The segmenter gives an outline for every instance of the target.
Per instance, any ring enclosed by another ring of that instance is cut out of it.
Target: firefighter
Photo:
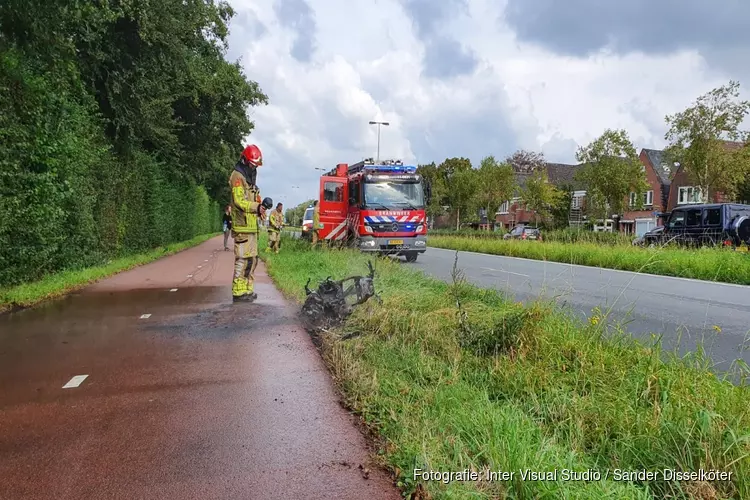
[[[282,203],[278,203],[275,210],[270,213],[269,220],[268,238],[269,244],[269,250],[273,250],[278,255],[280,247],[280,236],[284,223],[284,219],[282,211],[283,207]]]
[[[318,232],[321,227],[320,220],[319,205],[318,200],[315,200],[313,204],[313,219],[311,231],[312,245],[313,249],[317,243],[319,238],[319,234]]]
[[[257,170],[262,164],[262,155],[260,149],[255,145],[249,145],[243,151],[229,178],[231,193],[232,234],[234,241],[235,264],[232,288],[233,301],[251,301],[257,298],[254,288],[254,273],[258,260],[258,243],[259,221],[265,217],[265,208],[261,204],[259,189],[256,184]]]

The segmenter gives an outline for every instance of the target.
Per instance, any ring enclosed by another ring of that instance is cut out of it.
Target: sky
[[[549,162],[574,163],[576,150],[598,137],[607,128],[625,128],[637,149],[664,147],[665,116],[687,108],[701,95],[732,80],[741,82],[743,97],[750,98],[750,31],[743,28],[750,16],[750,0],[725,0],[713,3],[704,0],[402,0],[229,0],[237,14],[230,24],[228,59],[241,62],[247,77],[259,83],[270,104],[248,110],[256,128],[246,140],[260,146],[265,160],[257,178],[261,193],[285,204],[286,209],[317,195],[319,175],[339,163],[353,163],[377,154],[378,132],[368,121],[388,121],[391,125],[380,129],[380,158],[400,159],[409,164],[439,163],[448,157],[468,157],[475,165],[488,154],[503,159],[519,149],[542,151]]]

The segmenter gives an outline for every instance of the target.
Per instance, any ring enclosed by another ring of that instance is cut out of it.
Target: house
[[[672,186],[666,206],[669,213],[678,206],[705,203],[710,200],[719,203],[733,201],[726,199],[723,193],[717,191],[708,193],[709,196],[705,196],[700,187],[691,182],[689,176],[681,165],[675,172],[672,182]],[[728,151],[737,150],[744,147],[744,143],[728,141],[724,141],[724,146]]]
[[[547,163],[545,168],[549,182],[562,189],[568,190],[572,195],[570,223],[582,224],[585,199],[585,191],[575,179],[575,174],[581,165],[575,165],[555,163]],[[515,172],[517,188],[516,196],[502,204],[496,213],[496,222],[504,228],[509,229],[519,224],[531,224],[535,222],[535,212],[528,209],[520,196],[521,191],[532,174],[531,172]]]
[[[627,209],[620,220],[620,231],[639,236],[650,230],[663,224],[660,214],[669,213],[678,206],[703,203],[707,202],[707,197],[703,195],[700,187],[691,183],[688,175],[684,168],[669,161],[665,151],[652,149],[642,149],[639,157],[644,169],[649,187],[648,191],[643,194],[643,206],[641,210],[636,209],[636,194],[631,192],[626,204]],[[724,146],[731,151],[743,147],[743,143],[725,141]],[[721,192],[711,192],[711,199],[717,202],[723,202],[728,201]]]
[[[626,208],[619,222],[620,231],[638,236],[643,235],[648,231],[662,224],[659,214],[665,212],[670,198],[670,188],[672,184],[672,177],[675,173],[675,167],[670,165],[665,152],[661,150],[649,149],[642,149],[639,156],[649,187],[643,195],[641,210],[637,208],[638,202],[636,193],[631,192],[625,204]]]

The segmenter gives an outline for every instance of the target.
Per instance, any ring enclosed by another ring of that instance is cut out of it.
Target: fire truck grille
[[[384,223],[369,223],[375,233],[396,232],[415,232],[418,225],[418,223],[410,222],[388,222]]]

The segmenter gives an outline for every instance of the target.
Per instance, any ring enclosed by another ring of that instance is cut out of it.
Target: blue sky
[[[240,59],[248,77],[260,83],[271,103],[250,111],[257,127],[248,139],[262,147],[265,163],[258,180],[262,193],[291,206],[316,195],[319,172],[314,167],[331,168],[337,163],[351,163],[376,153],[377,133],[370,120],[388,120],[392,125],[381,130],[381,156],[417,163],[439,162],[449,156],[467,156],[475,163],[488,154],[502,159],[521,147],[544,152],[550,162],[573,162],[576,148],[591,141],[606,128],[626,128],[637,148],[664,146],[665,115],[685,109],[699,95],[734,78],[750,87],[750,69],[744,63],[750,54],[750,32],[741,24],[750,18],[750,1],[728,0],[713,4],[704,0],[611,1],[593,0],[237,0],[229,0],[237,14],[231,25],[229,59]]]

